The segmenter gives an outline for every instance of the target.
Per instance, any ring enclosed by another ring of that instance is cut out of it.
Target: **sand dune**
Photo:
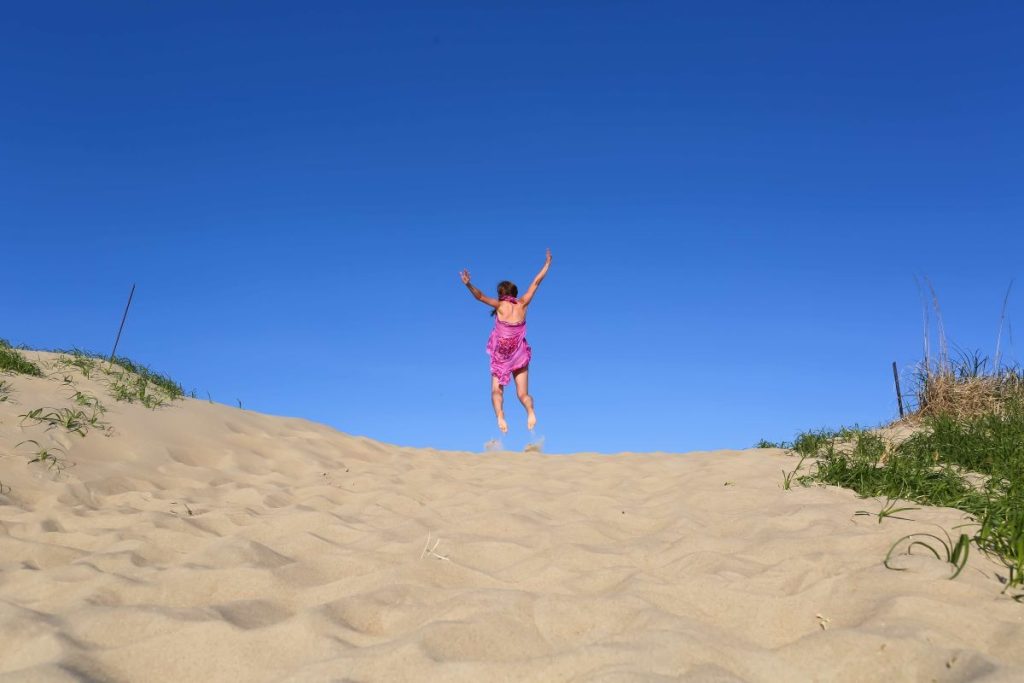
[[[4,377],[15,389],[0,411],[0,681],[300,681],[483,680],[902,681],[1024,681],[1024,606],[1001,594],[996,565],[975,553],[963,575],[949,582],[948,564],[912,557],[905,572],[887,571],[880,562],[892,542],[904,534],[960,524],[960,512],[930,507],[911,513],[912,521],[853,516],[856,510],[878,508],[845,490],[819,487],[782,491],[780,469],[796,465],[782,450],[603,455],[446,452],[398,447],[346,435],[325,426],[189,399],[155,410],[112,400],[100,380],[75,375],[67,386],[59,372],[50,378]],[[64,406],[75,389],[101,397],[111,431],[81,436],[22,422],[18,415],[38,406]],[[33,463],[28,439],[59,446],[69,467],[61,473]],[[51,364],[57,356],[29,353]]]

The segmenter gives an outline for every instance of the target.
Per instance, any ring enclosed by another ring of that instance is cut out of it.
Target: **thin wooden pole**
[[[893,361],[892,366],[896,393],[898,401],[899,413],[901,420],[904,416],[904,408],[897,367],[897,363]]]
[[[117,347],[123,330],[134,293],[136,287],[135,283],[133,283],[123,315],[111,354],[109,362],[112,363],[115,356]]]

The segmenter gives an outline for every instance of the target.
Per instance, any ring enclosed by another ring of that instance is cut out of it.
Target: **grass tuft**
[[[860,510],[854,513],[855,516],[877,516],[879,525],[886,518],[892,518],[911,522],[910,518],[898,516],[898,513],[909,511],[919,510],[920,508],[909,506],[897,507],[898,501],[887,497],[881,506],[880,510],[876,513],[864,510]]]
[[[4,339],[0,339],[0,372],[7,372],[38,377],[42,377],[44,372],[34,363],[25,358],[18,350],[12,347],[8,341]]]
[[[162,389],[145,378],[125,370],[114,370],[108,373],[112,380],[110,390],[115,400],[127,402],[138,402],[150,409],[154,409],[164,406],[170,398]]]
[[[102,359],[95,354],[75,348],[68,350],[63,350],[59,351],[60,355],[56,361],[57,365],[67,368],[77,368],[84,378],[90,379],[93,373]]]
[[[966,565],[970,548],[971,539],[966,533],[961,533],[956,543],[944,529],[945,538],[929,533],[910,534],[899,539],[891,546],[883,562],[884,567],[897,571],[902,571],[906,569],[891,565],[893,557],[893,552],[906,541],[908,542],[902,554],[912,555],[915,547],[919,547],[931,553],[935,558],[953,565],[954,570],[949,579],[954,579],[961,573]],[[943,551],[941,555],[939,549]]]
[[[155,371],[144,365],[135,362],[125,357],[114,356],[114,364],[118,365],[147,383],[154,385],[163,391],[167,396],[169,400],[182,399],[185,394],[181,385],[166,375]]]
[[[75,391],[75,393],[70,397],[77,405],[90,408],[96,413],[102,414],[106,412],[106,408],[99,400],[96,396],[80,391]]]
[[[48,448],[44,447],[35,440],[27,440],[19,443],[16,447],[20,447],[25,444],[32,444],[34,457],[27,462],[30,465],[38,463],[46,466],[47,470],[55,470],[58,475],[72,465],[66,460],[64,450],[58,447],[52,447]]]
[[[989,358],[977,351],[967,352],[961,351],[955,359],[938,361],[932,364],[922,364],[915,373],[916,386],[917,414],[921,416],[936,417],[945,416],[962,419],[991,414],[1000,414],[1008,404],[1024,402],[1024,373],[1019,366],[1002,366],[991,363]]]
[[[18,416],[22,418],[21,426],[32,426],[46,423],[48,430],[59,427],[64,429],[67,433],[76,433],[85,438],[90,429],[106,430],[108,425],[100,419],[100,413],[95,410],[89,416],[82,410],[76,410],[69,408],[56,408],[40,407]]]
[[[131,402],[138,402],[151,409],[161,407],[174,400],[184,398],[185,393],[181,385],[166,375],[153,370],[147,366],[122,356],[115,356],[112,363],[107,357],[97,353],[77,348],[54,350],[62,355],[56,361],[61,366],[67,368],[75,368],[86,378],[92,377],[95,372],[102,372],[110,381],[109,385],[112,396],[118,401]],[[64,377],[65,384],[73,384],[69,375]]]
[[[790,472],[782,471],[783,477],[782,488],[785,490],[790,490],[795,477],[802,467],[804,462],[810,456],[803,455],[794,469]]]

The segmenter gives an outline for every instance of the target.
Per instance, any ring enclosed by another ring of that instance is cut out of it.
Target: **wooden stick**
[[[136,286],[134,282],[125,308],[120,326],[115,341],[112,352],[111,353],[109,362],[112,363],[115,356],[117,347],[126,321],[127,316],[132,300]]]
[[[999,326],[996,343],[994,361],[994,372],[998,377],[1001,357],[1001,337],[1009,295],[1013,285],[1013,280],[1011,280],[1004,297],[1003,305],[1001,310]]]
[[[904,415],[904,408],[897,366],[897,364],[894,360],[892,367],[896,392],[898,403],[900,419],[903,419]]]

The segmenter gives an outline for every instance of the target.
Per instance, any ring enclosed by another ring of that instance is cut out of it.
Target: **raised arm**
[[[532,282],[524,296],[520,298],[520,302],[524,305],[528,305],[532,300],[541,282],[548,272],[552,259],[550,249],[547,249],[545,262],[543,266]]]
[[[471,283],[469,270],[465,269],[459,273],[462,281],[477,300],[493,308],[497,308],[499,303],[497,299],[485,295]]]

